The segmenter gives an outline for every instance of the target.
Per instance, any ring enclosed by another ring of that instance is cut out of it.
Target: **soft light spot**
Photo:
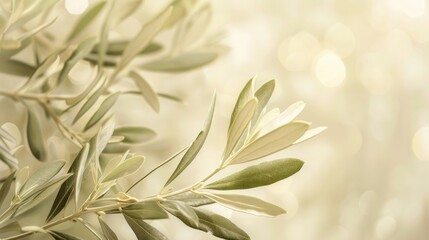
[[[412,148],[415,155],[419,160],[428,161],[429,159],[429,127],[423,127],[416,132],[412,140]]]
[[[391,6],[393,10],[400,11],[410,17],[419,17],[425,14],[426,8],[426,0],[391,0],[390,2],[390,6]]]
[[[93,68],[91,66],[88,62],[80,61],[82,62],[79,62],[74,66],[69,75],[69,78],[72,84],[77,85],[79,85],[86,84],[91,77],[93,72]]]
[[[345,57],[349,55],[354,51],[356,43],[355,37],[352,31],[345,25],[340,23],[335,24],[329,28],[325,35],[325,42],[326,46],[334,51],[340,55],[338,56]]]
[[[317,78],[321,83],[327,87],[335,87],[341,84],[344,80],[346,75],[346,71],[345,66],[342,60],[333,52],[328,50],[325,50],[320,53],[316,59],[315,63],[314,72]]]
[[[307,32],[299,32],[291,37],[284,40],[281,44],[278,50],[278,58],[281,63],[287,70],[292,71],[302,71],[306,69],[310,64],[315,56],[320,50],[320,45],[318,41],[314,36]]]
[[[396,221],[393,217],[389,216],[385,216],[378,220],[376,227],[376,235],[378,239],[390,239],[392,236],[396,228]]]
[[[79,15],[83,13],[88,7],[89,3],[88,4],[88,0],[65,0],[65,7],[68,12],[73,15]]]
[[[360,57],[357,64],[357,68],[358,76],[360,80],[368,91],[373,94],[377,95],[389,93],[392,87],[392,80],[391,71],[389,71],[389,59],[386,55],[379,53],[368,53]]]

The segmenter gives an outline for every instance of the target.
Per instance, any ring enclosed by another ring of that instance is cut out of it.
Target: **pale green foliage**
[[[129,16],[140,17],[134,14],[141,5],[141,0],[97,1],[71,25],[65,40],[48,31],[50,26],[62,17],[47,19],[59,6],[57,0],[18,0],[8,1],[0,0],[0,73],[20,80],[17,89],[0,89],[0,95],[14,100],[14,104],[23,105],[27,116],[23,151],[28,151],[36,159],[42,161],[36,169],[31,169],[16,158],[16,152],[21,148],[11,133],[0,126],[0,160],[11,172],[1,177],[0,200],[0,239],[20,239],[36,233],[58,239],[81,239],[80,232],[68,233],[67,229],[53,227],[68,222],[82,225],[97,239],[120,240],[103,215],[108,214],[122,215],[138,239],[168,239],[165,235],[146,221],[176,217],[189,227],[226,239],[251,239],[245,232],[225,217],[201,208],[202,206],[216,203],[235,210],[261,216],[276,216],[286,212],[282,208],[252,196],[222,193],[218,191],[254,188],[269,185],[289,177],[301,169],[303,162],[296,159],[282,159],[253,165],[216,181],[211,180],[213,176],[232,165],[257,160],[316,136],[326,128],[320,127],[309,130],[310,123],[295,119],[305,106],[301,101],[293,104],[282,113],[277,109],[268,111],[266,107],[275,87],[275,80],[268,81],[255,91],[255,77],[250,80],[239,95],[231,115],[223,157],[216,168],[205,178],[181,189],[175,189],[174,181],[184,173],[191,164],[206,165],[197,158],[208,137],[215,114],[216,98],[214,94],[206,121],[193,142],[139,178],[139,168],[145,167],[145,157],[130,150],[132,145],[145,143],[156,137],[156,132],[145,126],[115,126],[114,120],[116,100],[129,94],[139,94],[156,113],[163,107],[159,97],[181,102],[174,94],[161,93],[151,86],[151,79],[145,75],[147,71],[175,74],[200,68],[217,59],[222,45],[212,39],[206,41],[203,37],[212,16],[210,4],[203,5],[195,0],[175,0],[151,17],[131,39],[110,40],[108,34]],[[158,194],[141,198],[130,195],[133,189],[145,194],[138,184],[159,169],[184,154]],[[47,147],[47,139],[52,132],[44,129],[55,125],[59,133],[79,151],[69,149],[73,156],[65,161],[53,159]],[[79,92],[67,92],[72,70],[82,62],[87,62],[96,73]],[[165,43],[156,42],[159,34],[165,31],[174,31],[171,47],[164,48]],[[138,178],[125,189],[117,181],[131,176]],[[128,78],[134,81],[134,88],[115,88]],[[22,59],[19,54],[25,49],[33,53],[35,60]],[[53,199],[48,212],[41,212],[40,204],[48,199]],[[98,215],[98,227],[86,219],[89,214]],[[21,220],[29,215],[35,219],[34,226]],[[84,32],[92,27],[101,29],[84,37]],[[154,57],[144,58],[151,53]]]

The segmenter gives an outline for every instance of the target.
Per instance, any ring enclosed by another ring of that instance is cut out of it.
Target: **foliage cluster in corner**
[[[274,79],[255,89],[255,79],[249,80],[239,95],[231,115],[223,156],[217,168],[204,178],[184,188],[174,189],[174,182],[196,158],[208,136],[215,110],[216,95],[213,99],[206,122],[192,143],[149,171],[130,186],[125,187],[118,184],[118,180],[135,173],[144,165],[145,157],[130,151],[130,146],[147,141],[155,136],[155,132],[144,126],[114,126],[112,108],[118,98],[130,95],[140,95],[156,113],[160,111],[160,97],[181,102],[173,95],[155,91],[145,77],[146,71],[177,74],[204,66],[215,60],[225,50],[216,37],[202,38],[202,32],[206,29],[211,17],[211,6],[194,0],[175,0],[146,22],[132,39],[110,40],[107,33],[116,28],[142,5],[140,0],[113,1],[97,1],[75,22],[65,39],[49,33],[49,27],[59,19],[51,16],[60,5],[58,0],[0,0],[0,72],[2,77],[17,79],[17,87],[13,89],[0,89],[0,94],[26,109],[26,147],[19,146],[11,133],[0,126],[0,160],[11,172],[1,177],[0,198],[0,239],[20,239],[35,234],[42,234],[57,239],[81,239],[79,232],[54,230],[56,226],[69,222],[82,225],[97,239],[119,239],[105,218],[105,214],[122,215],[138,239],[167,239],[164,234],[145,221],[150,220],[166,219],[173,216],[179,219],[188,227],[207,232],[224,239],[250,239],[249,235],[228,219],[205,209],[204,205],[217,204],[239,211],[262,216],[275,216],[286,213],[282,208],[255,197],[228,193],[228,191],[266,186],[287,178],[300,170],[303,164],[301,160],[290,158],[264,161],[214,181],[213,177],[228,166],[254,161],[309,139],[323,131],[324,127],[309,129],[310,123],[295,119],[305,106],[302,102],[295,103],[282,112],[276,108],[268,110],[266,106],[275,88]],[[147,176],[179,157],[179,162],[158,194],[141,198],[130,194]],[[68,162],[53,159],[46,149],[46,125],[55,126],[61,134],[80,151]],[[88,84],[76,94],[64,90],[70,82],[70,74],[76,66],[83,62],[90,64],[94,74]],[[37,159],[44,162],[35,172],[22,165],[16,155],[17,151],[28,151]],[[164,31],[175,31],[168,53],[156,37]],[[46,222],[40,225],[23,225],[21,219],[36,214]],[[41,203],[51,197],[54,202],[47,213],[38,212]],[[132,81],[134,88],[117,91],[117,87],[126,81]],[[90,215],[97,215],[99,223],[96,227],[86,219]],[[87,29],[101,29],[88,35]],[[33,62],[28,61],[29,55],[35,56]],[[88,187],[89,192],[81,190]],[[23,60],[18,55],[26,56]]]

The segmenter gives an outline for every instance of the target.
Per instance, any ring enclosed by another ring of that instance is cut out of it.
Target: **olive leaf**
[[[150,85],[139,73],[135,71],[131,71],[129,75],[134,81],[140,90],[142,95],[154,111],[158,113],[159,111],[160,106],[159,105],[159,101],[156,93],[152,87]]]
[[[187,225],[192,226],[195,228],[198,227],[199,221],[197,214],[195,212],[192,208],[192,207],[184,203],[177,201],[167,201],[162,204],[162,207],[168,211],[170,213],[178,218]]]
[[[295,144],[293,145],[301,143],[312,138],[316,136],[327,129],[327,127],[318,127],[311,129],[305,132],[303,136],[302,136],[292,144]]]
[[[124,215],[124,217],[128,224],[135,234],[138,240],[166,240],[169,239],[158,230],[145,222],[143,220],[131,218],[126,215]]]
[[[79,238],[74,236],[63,232],[55,231],[49,231],[49,234],[56,240],[82,240]]]
[[[121,59],[116,69],[115,68],[115,73],[117,74],[122,71],[125,66],[141,51],[148,46],[151,41],[162,28],[165,22],[168,18],[171,12],[171,7],[169,9],[163,12],[158,16],[149,22],[145,24],[137,35],[130,41],[125,49]]]
[[[45,138],[44,138],[40,122],[35,112],[30,106],[26,105],[28,114],[27,127],[27,138],[28,144],[33,155],[35,157],[39,160],[43,161],[46,160],[47,156],[45,142]]]
[[[139,7],[142,4],[143,0],[132,0],[126,1],[124,0],[120,2],[123,4],[118,7],[115,7],[115,8],[111,15],[112,19],[112,24],[111,22],[112,27],[116,27],[118,25],[124,20],[132,15]]]
[[[15,195],[19,195],[18,194],[22,187],[25,183],[27,180],[29,176],[29,167],[27,166],[22,168],[21,168],[17,171],[16,175],[15,188]]]
[[[74,124],[91,108],[97,101],[103,92],[103,87],[100,85],[91,95],[88,99],[82,106],[79,110],[77,114],[75,116],[72,122],[72,124]]]
[[[18,60],[9,60],[5,61],[0,61],[0,72],[3,73],[12,75],[16,75],[22,77],[28,77],[32,75],[34,73],[35,69],[34,67],[28,64]]]
[[[197,227],[190,225],[187,226],[210,233],[217,237],[230,240],[250,240],[250,238],[246,232],[245,232],[228,219],[222,216],[206,210],[193,208],[193,209],[198,217],[199,223]]]
[[[96,4],[83,14],[81,16],[74,26],[67,38],[67,42],[73,39],[77,36],[84,30],[93,22],[103,9],[106,4],[106,1],[102,1]]]
[[[167,198],[169,199],[167,200],[178,201],[182,202],[188,205],[193,207],[197,207],[205,205],[213,204],[215,202],[214,201],[200,194],[198,194],[191,192],[187,192],[179,194]]]
[[[275,129],[245,146],[233,156],[224,164],[237,164],[257,159],[268,155],[289,147],[307,131],[309,124],[305,122],[295,121]]]
[[[218,54],[214,52],[200,51],[198,52],[189,52],[181,54],[176,56],[158,59],[148,63],[141,65],[141,68],[145,70],[160,72],[170,72],[174,73],[181,72],[190,71],[208,64],[215,60],[218,56]]]
[[[22,187],[19,192],[19,195],[24,195],[40,186],[42,186],[54,177],[62,168],[65,164],[65,161],[59,160],[61,161],[55,161],[47,163],[45,163],[42,168],[41,166],[33,175],[31,175]]]
[[[15,177],[15,175],[16,171],[13,171],[5,180],[3,183],[1,188],[0,189],[0,209],[5,202],[6,198],[7,197],[12,184]]]
[[[108,111],[112,108],[116,101],[119,96],[120,96],[120,92],[117,92],[110,95],[102,102],[100,106],[87,123],[84,128],[85,131],[89,129],[99,122]]]
[[[253,98],[243,106],[243,107],[238,113],[228,132],[228,136],[227,143],[225,149],[224,158],[227,158],[231,153],[235,147],[237,143],[253,117],[258,104],[258,100],[255,98]]]
[[[262,85],[255,93],[254,95],[257,100],[258,98],[258,105],[251,122],[252,129],[256,127],[255,123],[257,122],[263,110],[266,106],[271,97],[275,87],[275,80],[270,80]]]
[[[178,165],[175,170],[164,185],[164,187],[168,185],[169,184],[181,174],[189,165],[195,158],[198,153],[202,147],[208,135],[211,125],[212,120],[213,118],[216,100],[216,96],[214,93],[213,97],[212,102],[207,119],[206,120],[203,130],[199,133],[197,137],[188,149],[180,161]]]
[[[31,76],[20,89],[19,91],[27,90],[26,89],[30,87],[28,86],[38,87],[42,85],[46,79],[46,78],[41,77],[48,74],[52,72],[51,68],[55,65],[54,63],[59,61],[59,57],[57,52],[54,52],[54,53],[47,57],[36,69]]]
[[[14,155],[14,153],[8,147],[7,145],[2,142],[0,142],[0,161],[3,161],[8,167],[12,169],[16,169],[18,166],[18,161]]]
[[[88,155],[90,146],[87,142],[79,153],[77,157],[79,159],[76,159],[77,165],[76,169],[74,173],[75,183],[75,203],[76,207],[77,207],[79,200],[79,196],[81,191],[81,187],[84,173],[85,172],[85,168],[87,165]]]
[[[254,97],[253,89],[254,79],[257,77],[253,77],[253,78],[249,80],[245,86],[243,88],[238,97],[232,112],[231,115],[228,130],[230,129],[238,114],[245,105],[246,104]]]
[[[123,136],[124,138],[122,142],[132,144],[137,143],[141,143],[146,142],[152,139],[156,136],[156,132],[151,129],[145,127],[135,126],[123,126],[125,127],[120,127],[115,129],[113,133],[114,136]]]
[[[126,207],[122,209],[123,214],[129,217],[136,219],[164,219],[168,218],[168,215],[162,207],[161,209],[161,207],[157,201],[149,201],[151,202],[147,202],[136,204]]]
[[[244,212],[259,216],[275,216],[286,213],[285,210],[277,206],[254,197],[242,195],[234,194],[215,194],[203,192],[198,192],[203,195],[204,195],[222,205],[233,210]]]
[[[142,156],[136,156],[128,159],[118,165],[110,171],[107,172],[102,178],[101,182],[106,182],[118,179],[127,175],[129,175],[135,172],[141,167],[143,163],[145,158]]]
[[[123,41],[109,41],[108,46],[107,44],[106,54],[109,55],[114,56],[118,56],[122,55],[128,43],[128,41],[127,41],[121,40]],[[152,42],[151,41],[144,49],[139,52],[139,55],[148,54],[158,52],[163,49],[162,45],[160,43]],[[90,53],[94,54],[98,54],[100,50],[100,45],[96,44]]]
[[[13,221],[3,226],[0,226],[0,234],[3,233],[15,231],[21,231],[21,227],[19,223],[17,221]]]
[[[106,239],[107,240],[118,240],[118,238],[114,232],[104,220],[103,220],[100,215],[98,218],[100,226],[102,230],[103,234]]]
[[[284,179],[289,177],[297,172],[302,168],[303,164],[302,160],[291,158],[286,158],[262,163],[252,166],[209,184],[203,187],[209,189],[222,190],[226,190],[245,189],[258,187],[272,184],[276,182]]]
[[[76,49],[69,58],[65,61],[64,66],[58,78],[59,83],[63,82],[68,76],[68,75],[74,66],[88,54],[89,54],[95,44],[96,39],[95,37],[91,37],[81,42]]]

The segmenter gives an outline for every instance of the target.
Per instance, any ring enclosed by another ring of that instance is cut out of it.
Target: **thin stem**
[[[4,90],[0,90],[0,95],[1,95],[13,98],[14,99],[20,99],[35,100],[37,101],[42,100],[66,100],[74,98],[75,96],[55,95],[41,94],[29,93],[9,92]]]
[[[133,188],[147,177],[160,168],[171,161],[180,154],[189,148],[189,146],[186,147],[179,151],[169,158],[157,166],[141,178],[126,190],[126,194],[127,193]]]

